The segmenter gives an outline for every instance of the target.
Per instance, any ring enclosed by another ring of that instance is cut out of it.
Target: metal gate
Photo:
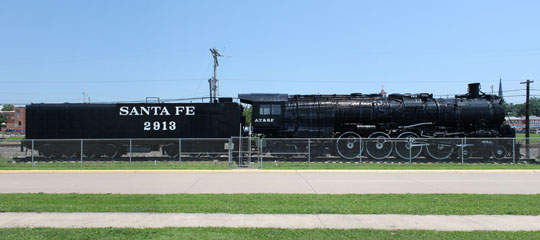
[[[234,166],[246,168],[246,167],[253,168],[261,168],[261,147],[262,149],[260,138],[250,137],[232,137],[228,146],[230,150],[229,163],[230,166]]]

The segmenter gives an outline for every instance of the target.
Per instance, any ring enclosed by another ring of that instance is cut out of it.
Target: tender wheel
[[[63,156],[67,158],[76,158],[80,156],[79,153],[80,152],[73,149],[67,149],[65,150],[64,151]]]
[[[420,146],[416,146],[411,149],[411,145],[415,144],[418,138],[418,135],[412,132],[404,132],[399,135],[398,136],[399,140],[395,144],[395,152],[397,156],[398,157],[403,159],[416,158],[420,155],[422,151],[422,147]]]
[[[353,159],[359,157],[362,151],[362,144],[361,137],[358,133],[352,132],[345,132],[337,139],[336,144],[336,148],[339,155],[341,157],[345,159]]]
[[[389,140],[390,136],[387,134],[383,132],[374,132],[369,136],[367,141],[366,142],[366,148],[367,154],[371,157],[375,159],[384,159],[388,157],[392,152],[393,147],[393,143]]]
[[[51,148],[52,150],[52,154],[54,158],[62,158],[64,155],[64,149],[65,145],[54,144]]]
[[[90,158],[97,158],[104,154],[101,146],[97,144],[87,144],[89,145],[85,145],[83,149],[84,155],[85,157]]]
[[[472,147],[468,146],[461,148],[460,146],[458,149],[458,155],[459,159],[464,158],[462,159],[467,160],[469,159],[473,156],[473,152]]]
[[[43,144],[39,149],[39,154],[46,158],[49,158],[53,156],[53,147],[55,147],[51,144]]]
[[[506,157],[507,153],[507,151],[505,147],[501,145],[497,145],[497,147],[493,150],[491,154],[492,154],[493,158],[497,160],[502,160]]]
[[[105,144],[103,147],[103,151],[105,156],[110,159],[112,159],[118,156],[119,155],[119,151],[118,146],[114,145],[116,144],[108,143],[110,144]]]
[[[452,144],[451,142],[443,140],[436,140],[435,138],[434,142],[428,143],[430,144],[426,146],[426,151],[429,157],[430,157],[437,160],[442,160],[446,159],[450,157],[454,151],[455,144]]]
[[[163,148],[163,150],[164,154],[168,156],[170,158],[177,158],[179,153],[179,148],[178,144],[170,143],[171,144],[167,144],[161,148]]]
[[[80,146],[72,144],[66,144],[62,146],[63,152],[63,156],[65,156],[67,158],[76,158],[80,156]]]

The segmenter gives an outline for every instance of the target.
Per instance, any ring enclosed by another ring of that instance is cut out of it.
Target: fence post
[[[31,140],[32,149],[31,153],[32,167],[36,166],[35,165],[34,158],[34,139]]]
[[[252,153],[251,144],[252,140],[251,135],[249,135],[248,140],[248,150],[249,148],[248,152],[249,150],[248,155],[248,167],[251,167]]]
[[[516,162],[516,158],[515,143],[515,136],[512,140],[512,147],[513,155],[512,153],[513,157],[513,164],[514,166]]]
[[[132,161],[132,140],[130,137],[129,142],[129,149],[130,153],[129,158],[129,164],[131,167]]]
[[[525,137],[525,157],[526,161],[525,159],[526,162],[529,158],[530,160],[530,136],[529,138]]]
[[[258,137],[259,147],[259,166],[262,170],[263,167],[262,158],[262,138]]]
[[[411,167],[412,163],[412,142],[410,140],[406,140],[409,142],[409,164]]]
[[[243,166],[242,151],[242,136],[240,136],[239,139],[239,148],[238,152],[239,150],[238,157],[238,166]]]
[[[464,165],[464,138],[462,138],[461,143],[461,165]]]
[[[84,148],[83,145],[84,147],[84,142],[82,138],[80,144],[81,144],[80,151],[80,164],[82,168],[83,166],[83,154],[84,156],[83,152]]]
[[[232,161],[232,137],[229,138],[228,151],[228,166],[231,167]]]
[[[311,152],[310,138],[308,138],[308,167],[310,168]]]
[[[178,148],[179,153],[178,154],[179,164],[183,163],[182,162],[181,153],[182,155],[182,145],[181,138],[179,138],[178,140],[178,144],[179,150]]]
[[[362,150],[363,152],[362,143],[362,138],[359,138],[359,154],[360,152],[359,156],[360,162],[359,160],[359,165],[362,166]]]

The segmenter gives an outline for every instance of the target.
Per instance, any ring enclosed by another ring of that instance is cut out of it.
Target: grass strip
[[[540,142],[540,134],[532,133],[531,133],[529,138],[530,140],[530,142]],[[516,133],[516,140],[519,141],[524,141],[526,140],[525,133]]]
[[[499,195],[477,194],[345,194],[341,195],[325,194],[47,194],[37,193],[35,194],[0,194],[0,211],[5,212],[171,212],[194,213],[239,213],[254,214],[258,213],[277,214],[423,214],[462,215],[484,214],[540,215],[540,194],[532,195]]]
[[[528,232],[524,231],[516,232],[484,231],[460,232],[445,232],[421,230],[377,230],[361,229],[345,230],[323,229],[297,229],[293,230],[289,229],[247,228],[174,228],[140,229],[98,228],[70,229],[38,228],[21,228],[17,229],[0,229],[0,235],[6,239],[122,239],[232,239],[484,239],[488,240],[497,239],[540,239],[540,232]]]
[[[540,164],[521,164],[512,165],[511,163],[501,164],[496,164],[466,163],[462,166],[461,163],[413,163],[410,166],[408,162],[384,163],[365,163],[359,164],[358,162],[354,163],[341,163],[339,162],[335,163],[313,162],[309,164],[306,162],[299,163],[295,162],[264,162],[262,169],[364,169],[371,170],[375,169],[380,170],[384,169],[395,170],[416,170],[420,169],[425,170],[471,170],[494,169],[540,169]]]
[[[237,166],[229,166],[227,161],[220,161],[216,162],[210,161],[204,161],[200,162],[192,161],[187,162],[171,161],[155,161],[134,162],[130,163],[125,161],[112,161],[108,162],[98,161],[84,161],[82,167],[80,162],[76,161],[54,162],[35,162],[35,166],[32,166],[31,162],[21,162],[13,163],[11,159],[0,159],[0,170],[79,170],[83,169],[92,170],[116,170],[153,169],[198,169],[202,170],[225,169],[231,169]]]
[[[159,161],[131,162],[133,163],[116,161],[106,162],[100,162],[84,161],[82,167],[80,162],[76,161],[66,162],[36,162],[34,167],[30,162],[20,162],[14,163],[11,159],[5,158],[0,158],[0,170],[79,170],[83,169],[92,170],[118,170],[151,169],[184,169],[205,170],[232,169],[237,167],[236,164],[229,166],[227,161],[220,161],[216,162],[210,161],[205,161],[201,162],[195,161]],[[264,161],[261,169],[359,169],[357,170],[365,169],[369,170],[376,169],[400,169],[404,170],[409,169],[451,169],[449,170],[459,169],[540,169],[540,164],[519,164],[513,165],[509,163],[503,164],[491,164],[469,163],[462,165],[459,163],[414,163],[410,165],[404,162],[400,163],[367,163],[359,164],[359,162],[328,163],[320,162],[312,162],[309,165],[307,161],[303,162],[284,162]],[[258,162],[254,162],[252,167],[259,167]]]

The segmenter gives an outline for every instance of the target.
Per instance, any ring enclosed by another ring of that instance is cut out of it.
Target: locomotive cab
[[[261,133],[270,136],[281,128],[283,120],[284,110],[284,106],[288,98],[288,94],[258,94],[239,94],[238,97],[242,103],[250,104],[252,107],[252,122],[253,128],[257,130],[257,133]]]

